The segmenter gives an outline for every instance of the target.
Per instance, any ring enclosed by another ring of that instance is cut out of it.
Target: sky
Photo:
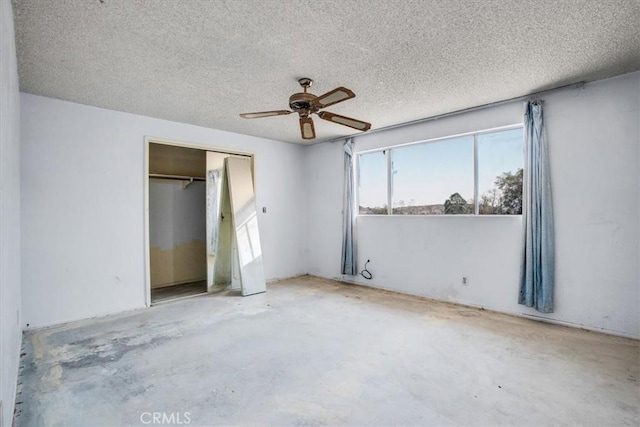
[[[461,137],[392,149],[393,197],[393,205],[397,206],[402,202],[406,205],[422,205],[441,204],[456,192],[469,201],[473,198],[474,176],[473,153],[473,136]],[[478,170],[479,196],[493,188],[496,177],[507,171],[514,173],[523,165],[522,128],[478,135]],[[380,152],[366,153],[359,156],[359,202],[360,206],[379,207],[387,204],[386,187],[386,154]]]

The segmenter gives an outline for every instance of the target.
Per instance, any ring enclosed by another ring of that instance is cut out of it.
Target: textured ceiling
[[[311,92],[319,95],[341,85],[355,91],[357,98],[332,106],[326,110],[372,122],[374,129],[501,100],[584,80],[590,81],[640,69],[640,0],[577,1],[537,0],[425,0],[411,1],[373,0],[301,1],[295,0],[168,1],[104,0],[82,1],[14,0],[20,84],[24,92],[122,111],[296,143],[308,143],[300,140],[297,114],[250,120],[239,118],[238,113],[288,108],[288,95],[300,91],[296,78],[309,77],[316,80]],[[356,131],[315,118],[318,143]]]

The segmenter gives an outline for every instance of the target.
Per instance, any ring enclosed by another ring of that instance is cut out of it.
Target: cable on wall
[[[364,268],[360,273],[361,276],[368,280],[372,279],[373,276],[371,272],[367,269],[367,264],[371,261],[369,260],[366,261]]]

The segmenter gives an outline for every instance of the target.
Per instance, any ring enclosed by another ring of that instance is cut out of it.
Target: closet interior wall
[[[151,275],[151,291],[159,288],[205,281],[207,276],[205,200],[206,194],[205,174],[206,166],[206,152],[202,150],[153,143],[149,144],[149,232]]]

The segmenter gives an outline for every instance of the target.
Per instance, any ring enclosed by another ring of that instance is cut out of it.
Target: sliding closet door
[[[224,212],[225,200],[228,204],[228,194],[224,169],[225,159],[229,154],[206,152],[206,214],[207,264],[207,291],[210,292],[224,288],[230,280],[230,254],[227,253],[230,246],[230,214],[224,223]]]
[[[266,292],[266,284],[265,280],[255,201],[251,163],[250,158],[236,157],[227,157],[225,161],[233,221],[233,226],[237,250],[242,292],[243,296]]]

